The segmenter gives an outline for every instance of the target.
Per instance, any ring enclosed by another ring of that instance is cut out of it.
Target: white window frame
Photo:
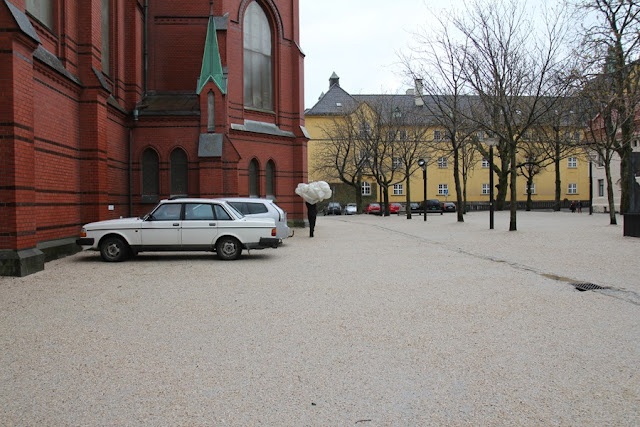
[[[482,168],[484,168],[488,169],[490,167],[489,162],[486,158],[483,158],[482,161]]]
[[[598,179],[598,197],[604,197],[605,193],[604,188],[605,188],[604,179]]]
[[[401,184],[394,184],[393,187],[393,195],[396,196],[404,195],[404,185],[400,183]]]
[[[438,184],[438,195],[448,195],[448,184]]]
[[[482,187],[482,195],[489,195],[490,193],[490,184],[484,184],[483,182]]]
[[[363,181],[361,187],[361,194],[364,196],[370,196],[371,194],[371,184],[366,181]]]
[[[575,183],[569,183],[568,185],[568,189],[567,194],[573,195],[578,194],[577,188],[577,184]]]
[[[535,191],[535,183],[532,183],[530,188],[527,188],[528,184],[525,182],[525,195],[528,194],[536,194]]]
[[[434,130],[433,133],[433,140],[436,141],[441,141],[442,136],[441,135],[441,131],[439,130]]]
[[[402,158],[398,157],[394,157],[392,160],[392,169],[395,170],[401,168],[403,163]]]
[[[443,156],[438,158],[438,168],[443,169],[449,168],[448,167],[448,158]]]
[[[577,168],[578,166],[578,161],[577,157],[570,157],[566,160],[568,160],[568,168],[573,169]]]

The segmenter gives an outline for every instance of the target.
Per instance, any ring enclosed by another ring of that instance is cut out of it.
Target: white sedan
[[[277,248],[280,242],[276,235],[275,221],[270,218],[247,218],[226,202],[217,199],[189,199],[163,200],[149,213],[143,217],[108,220],[86,224],[82,229],[77,244],[85,249],[100,251],[103,261],[114,262],[121,261],[134,254],[145,251],[215,251],[220,259],[231,260],[239,258],[243,249]]]

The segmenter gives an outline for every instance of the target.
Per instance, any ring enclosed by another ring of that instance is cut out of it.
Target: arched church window
[[[267,110],[273,110],[272,34],[268,19],[263,9],[257,2],[253,1],[249,5],[245,12],[243,24],[244,48],[244,103],[246,107]]]
[[[171,154],[170,159],[171,194],[173,196],[184,195],[188,195],[188,162],[186,152],[180,148],[176,148]]]

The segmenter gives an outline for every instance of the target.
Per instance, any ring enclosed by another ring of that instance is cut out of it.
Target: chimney
[[[335,72],[333,72],[333,73],[329,80],[330,84],[330,88],[336,85],[339,87],[340,87],[339,80],[339,78]]]
[[[423,80],[418,78],[417,77],[414,81],[415,86],[414,101],[415,105],[418,106],[423,106],[424,102],[422,98],[423,92]]]

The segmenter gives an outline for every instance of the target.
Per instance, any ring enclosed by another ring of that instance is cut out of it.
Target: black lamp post
[[[424,220],[422,221],[427,221],[427,202],[426,204],[427,196],[427,175],[426,171],[427,167],[426,161],[423,159],[419,159],[418,164],[422,169],[423,171],[423,181],[424,185],[423,192],[423,210]]]

